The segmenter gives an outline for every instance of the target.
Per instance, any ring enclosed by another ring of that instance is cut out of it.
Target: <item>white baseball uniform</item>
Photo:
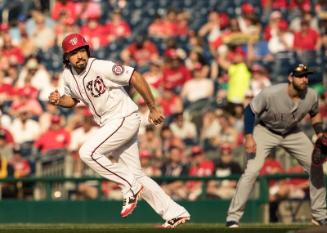
[[[110,61],[100,60],[93,58],[89,58],[87,66],[83,72],[79,74],[72,68],[67,68],[63,71],[64,87],[64,94],[81,101],[88,106],[100,128],[83,144],[79,151],[81,159],[100,175],[119,184],[122,190],[124,197],[133,194],[139,190],[142,184],[144,188],[142,198],[165,220],[169,220],[187,212],[184,208],[175,202],[162,190],[158,184],[144,174],[140,165],[137,138],[140,122],[140,118],[138,114],[138,108],[126,92],[123,87],[129,84],[130,79],[134,71],[133,67],[119,65]],[[107,156],[111,154],[119,158],[117,163],[112,163]]]

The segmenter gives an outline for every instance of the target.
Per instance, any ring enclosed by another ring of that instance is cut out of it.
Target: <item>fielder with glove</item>
[[[319,113],[318,103],[319,99],[316,92],[308,86],[310,71],[306,65],[299,64],[290,70],[288,77],[288,83],[278,84],[267,88],[261,91],[251,102],[245,109],[244,114],[245,142],[245,147],[248,159],[245,171],[238,183],[236,191],[229,208],[226,223],[226,227],[238,227],[241,218],[245,210],[245,206],[260,170],[263,165],[266,158],[275,147],[282,147],[303,166],[305,170],[309,175],[312,223],[316,225],[327,225],[326,193],[323,170],[321,164],[325,160],[326,150],[326,138],[323,131],[321,115]],[[308,113],[318,139],[315,150],[311,141],[301,129],[298,124]]]

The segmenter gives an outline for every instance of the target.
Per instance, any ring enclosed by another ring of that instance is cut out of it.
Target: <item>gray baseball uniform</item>
[[[313,145],[309,138],[299,129],[298,124],[304,117],[308,113],[315,115],[318,111],[318,97],[314,90],[308,88],[306,95],[296,103],[290,97],[287,92],[288,84],[278,84],[265,89],[253,99],[250,105],[252,110],[257,115],[257,123],[254,129],[253,136],[257,145],[255,156],[248,155],[247,166],[243,174],[238,183],[236,192],[231,202],[228,212],[227,221],[234,221],[238,222],[244,213],[245,205],[260,170],[263,165],[266,158],[274,147],[279,146],[283,148],[301,164],[310,177],[310,195],[312,212],[312,216],[316,219],[323,219],[327,217],[326,204],[326,191],[324,185],[322,167],[311,167],[311,156],[313,149]]]

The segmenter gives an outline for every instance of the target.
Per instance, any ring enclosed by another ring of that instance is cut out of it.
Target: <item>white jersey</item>
[[[89,58],[87,66],[85,70],[79,74],[72,68],[65,68],[63,73],[64,85],[64,94],[81,101],[88,106],[97,124],[101,126],[111,120],[125,117],[130,115],[133,113],[138,111],[138,107],[129,96],[123,87],[128,85],[134,71],[134,68],[113,63],[114,62],[103,60],[98,60],[94,58]]]

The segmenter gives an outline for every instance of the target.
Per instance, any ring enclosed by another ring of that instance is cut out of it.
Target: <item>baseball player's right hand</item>
[[[56,105],[60,104],[59,103],[60,97],[60,92],[59,94],[58,90],[53,91],[55,92],[51,92],[48,98],[50,103]]]
[[[254,139],[252,134],[249,134],[245,136],[245,149],[247,153],[255,153],[256,151],[256,143]]]

